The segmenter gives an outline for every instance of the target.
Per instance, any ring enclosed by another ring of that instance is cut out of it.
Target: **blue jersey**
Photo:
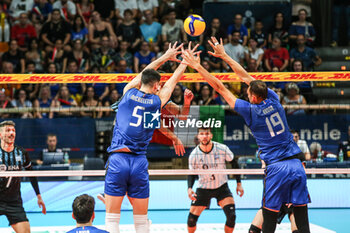
[[[81,227],[78,227],[71,230],[66,233],[108,233],[107,231],[98,229],[98,228],[91,226],[85,226]]]
[[[155,128],[160,128],[160,123],[161,101],[159,96],[152,94],[147,94],[137,89],[133,88],[125,93],[118,105],[118,107],[111,145],[107,150],[109,153],[124,148],[128,148],[133,153],[140,155],[145,155],[149,143],[152,138]]]
[[[234,110],[238,112],[244,119],[248,127],[249,127],[253,134],[259,147],[260,158],[268,164],[276,162],[288,157],[295,155],[302,152],[294,141],[289,129],[286,118],[284,109],[283,108],[279,101],[278,95],[270,89],[268,89],[267,99],[258,104],[250,104],[249,102],[239,99],[236,101]]]

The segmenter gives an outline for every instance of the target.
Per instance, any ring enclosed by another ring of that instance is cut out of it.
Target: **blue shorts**
[[[149,198],[149,184],[148,163],[147,159],[145,155],[137,155],[129,153],[121,153],[113,153],[110,155],[106,165],[105,188],[105,193],[112,196],[126,196],[126,192],[129,197],[136,198]]]
[[[310,199],[308,191],[305,171],[302,164],[299,159],[293,159],[281,161],[268,165],[265,170],[264,187],[262,206],[266,208],[278,211],[280,210],[282,203],[291,203],[294,205],[302,205],[310,203]]]

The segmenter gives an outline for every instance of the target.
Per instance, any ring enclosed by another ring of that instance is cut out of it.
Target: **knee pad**
[[[229,204],[225,206],[224,205],[223,209],[226,216],[226,226],[231,227],[229,228],[234,228],[235,224],[236,217],[235,210],[235,204]]]
[[[261,229],[256,226],[252,224],[251,225],[248,233],[261,233]]]
[[[189,226],[187,227],[195,227],[198,220],[199,216],[195,215],[191,213],[189,213],[187,225]]]

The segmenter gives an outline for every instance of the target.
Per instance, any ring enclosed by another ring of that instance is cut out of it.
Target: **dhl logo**
[[[23,82],[60,82],[65,80],[61,79],[60,79],[55,76],[30,76],[30,77],[23,80]]]

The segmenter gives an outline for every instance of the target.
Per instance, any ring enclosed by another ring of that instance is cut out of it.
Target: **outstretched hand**
[[[195,69],[195,66],[199,64],[200,64],[200,59],[199,55],[201,52],[202,51],[195,52],[199,45],[198,43],[192,50],[191,47],[191,43],[190,41],[188,48],[186,50],[182,48],[182,55],[181,55],[183,59],[182,63],[186,65],[190,66]]]
[[[184,146],[181,141],[180,139],[176,138],[177,139],[173,140],[173,144],[175,151],[176,155],[181,156],[183,156],[185,154],[185,150]]]
[[[183,48],[183,44],[181,44],[177,47],[176,48],[177,44],[177,42],[176,41],[173,45],[170,43],[169,42],[169,47],[167,51],[166,51],[164,55],[166,56],[167,60],[175,61],[181,63],[181,62],[178,58],[177,60],[177,55],[181,54],[181,51],[178,51]]]
[[[220,39],[220,43],[218,43],[217,39],[215,37],[211,37],[211,42],[209,39],[208,41],[209,45],[213,48],[214,52],[208,51],[209,54],[213,56],[222,58],[226,53],[224,47],[223,42],[221,37]]]

